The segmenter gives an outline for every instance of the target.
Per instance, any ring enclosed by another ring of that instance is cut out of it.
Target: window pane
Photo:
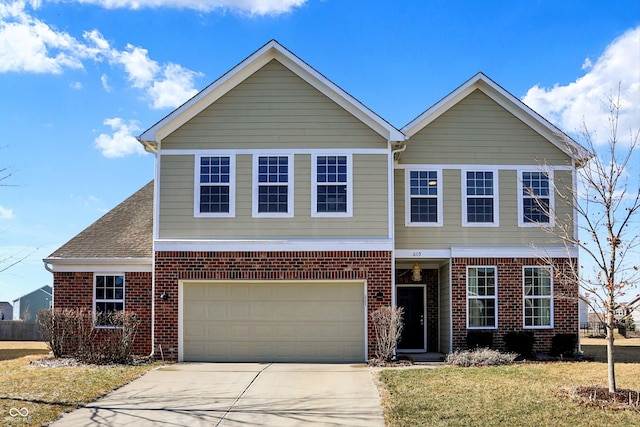
[[[467,222],[474,223],[491,223],[494,221],[493,202],[493,198],[467,198]]]
[[[258,203],[258,212],[267,213],[286,213],[288,209],[288,186],[259,186]]]
[[[411,198],[411,222],[438,222],[437,213],[437,198]]]
[[[317,189],[317,212],[328,213],[347,212],[347,198],[346,185],[319,185]]]
[[[529,223],[549,223],[549,199],[525,197],[523,200],[523,216],[524,222]]]
[[[229,186],[200,186],[200,213],[229,213]]]
[[[470,327],[495,327],[495,299],[470,299],[468,303],[469,305],[469,310],[468,315]]]
[[[230,161],[229,157],[201,157],[200,162],[200,184],[213,183],[229,183],[230,169],[229,167]]]

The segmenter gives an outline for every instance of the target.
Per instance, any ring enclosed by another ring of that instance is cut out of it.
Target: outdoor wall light
[[[376,300],[382,300],[384,296],[384,295],[382,291],[378,291],[375,295]]]
[[[420,264],[416,261],[413,267],[412,268],[412,281],[416,282],[420,282],[422,280]]]
[[[169,296],[167,292],[165,290],[161,295],[160,297],[161,299],[166,301],[167,299],[168,301]]]

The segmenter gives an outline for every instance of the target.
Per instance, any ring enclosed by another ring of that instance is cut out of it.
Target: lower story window
[[[94,296],[94,313],[96,326],[109,327],[118,326],[122,320],[118,317],[124,312],[124,275],[95,275]]]
[[[552,327],[552,276],[550,267],[524,267],[523,277],[524,285],[524,327],[539,328]]]
[[[497,325],[497,292],[496,267],[467,267],[467,303],[468,307],[467,318],[469,328],[495,328]]]

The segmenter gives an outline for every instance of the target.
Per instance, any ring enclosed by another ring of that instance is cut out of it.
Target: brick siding
[[[134,345],[135,355],[145,356],[151,353],[151,296],[152,272],[129,272],[125,274],[125,311],[129,313],[135,313],[141,321]],[[55,308],[75,308],[93,310],[93,298],[94,272],[55,272],[53,279],[53,304]]]
[[[156,284],[154,297],[156,302],[155,333],[156,352],[162,351],[164,357],[171,360],[178,360],[178,282],[184,280],[366,280],[367,286],[366,293],[369,310],[374,310],[382,306],[391,304],[392,262],[392,253],[388,251],[320,251],[210,252],[156,252],[155,261],[155,276]],[[368,334],[369,355],[374,349],[373,327],[369,325]],[[161,296],[164,291],[168,294],[168,300],[162,300]],[[376,294],[380,291],[383,295],[382,299],[377,299]]]
[[[523,321],[523,266],[545,266],[538,258],[453,258],[451,263],[452,291],[452,306],[453,349],[465,349],[467,332],[466,321],[466,266],[497,266],[497,283],[498,297],[497,304],[498,326],[497,330],[493,330],[493,348],[504,349],[504,335],[510,331],[524,331]],[[554,264],[554,280],[553,284],[554,302],[554,329],[525,329],[532,332],[535,338],[534,351],[539,352],[546,352],[550,350],[552,337],[559,333],[567,333],[578,334],[578,284],[560,280],[557,272],[561,269],[567,268],[565,259],[555,259]]]

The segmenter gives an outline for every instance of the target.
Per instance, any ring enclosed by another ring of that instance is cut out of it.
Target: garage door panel
[[[365,334],[364,325],[364,291],[362,283],[268,283],[218,283],[187,283],[183,285],[183,331],[182,335],[183,359],[189,361],[296,361],[343,362],[364,361]]]

